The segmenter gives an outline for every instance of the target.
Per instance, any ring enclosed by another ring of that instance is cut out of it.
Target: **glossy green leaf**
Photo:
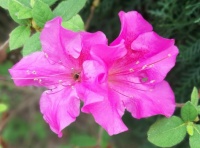
[[[84,23],[81,17],[79,16],[81,15],[75,15],[75,16],[71,18],[71,19],[67,21],[62,23],[62,25],[63,27],[73,31],[79,31],[84,30]]]
[[[40,33],[38,32],[36,33],[29,38],[24,45],[24,47],[22,51],[22,55],[25,56],[37,51],[40,51],[41,49],[41,45],[39,37],[40,37]]]
[[[185,103],[185,104],[181,109],[181,115],[182,119],[186,122],[190,121],[194,121],[196,118],[198,114],[198,111],[196,107],[189,101]]]
[[[0,0],[0,7],[5,8],[3,9],[8,9],[8,2],[10,1],[6,0]]]
[[[172,118],[164,118],[159,120],[151,126],[147,134],[148,134],[148,140],[152,143],[158,146],[163,147],[170,147],[175,145],[179,143],[183,140],[186,135],[186,126],[184,122],[178,117],[174,116],[170,117]]]
[[[200,146],[200,125],[194,125],[194,131],[193,135],[189,137],[189,140],[190,148],[199,148]]]
[[[71,18],[79,12],[84,6],[86,2],[86,0],[69,0],[61,2],[56,8],[55,8],[53,12],[54,14],[54,16],[61,16],[65,22],[66,21],[69,20]]]
[[[193,122],[189,122],[186,127],[187,131],[187,132],[191,137],[193,135],[194,131],[194,123]]]
[[[9,42],[10,50],[16,49],[22,46],[26,41],[29,37],[31,33],[31,31],[29,27],[27,26],[19,26],[13,30],[10,35],[10,40]]]
[[[42,0],[42,1],[50,6],[54,4],[57,0]]]
[[[199,98],[198,89],[195,87],[194,86],[191,96],[191,101],[193,105],[197,106],[198,104]]]
[[[33,17],[32,16],[32,10],[30,8],[26,7],[23,8],[25,9],[20,9],[17,16],[19,20],[20,19],[25,19]]]
[[[96,139],[95,138],[88,135],[85,135],[76,134],[72,135],[72,136],[69,143],[75,146],[84,146],[82,147],[90,146],[94,146],[96,143]]]
[[[14,21],[20,24],[27,24],[31,22],[28,20],[23,19],[19,19],[18,16],[19,11],[22,11],[23,9],[27,9],[27,7],[18,1],[16,0],[9,0],[8,8],[10,15]]]
[[[198,114],[200,114],[200,106],[197,106]]]
[[[34,20],[39,27],[43,28],[44,24],[49,20],[53,18],[53,14],[49,6],[45,3],[40,0],[36,0],[33,7],[32,11],[32,15]]]
[[[8,108],[8,106],[6,104],[0,103],[0,113],[5,112]]]
[[[30,0],[16,0],[18,1],[24,5],[28,7],[30,7]]]

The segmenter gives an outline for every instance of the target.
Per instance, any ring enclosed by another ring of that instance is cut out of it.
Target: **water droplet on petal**
[[[130,68],[129,71],[132,72],[135,70],[132,68]]]
[[[152,64],[148,66],[151,68],[154,67],[154,64]]]
[[[151,80],[150,83],[154,83],[155,81],[156,80]]]
[[[42,80],[40,78],[39,81],[40,85],[42,82]]]
[[[168,54],[168,57],[171,57],[171,54]]]
[[[36,71],[32,71],[32,74],[36,74]]]
[[[30,72],[28,69],[26,72],[29,76]]]
[[[44,53],[45,57],[48,58],[48,54],[46,53]]]
[[[35,78],[32,80],[37,81],[38,81],[38,78]]]
[[[141,62],[137,61],[136,64],[139,64]]]
[[[142,68],[143,71],[147,66],[148,65],[144,65]]]

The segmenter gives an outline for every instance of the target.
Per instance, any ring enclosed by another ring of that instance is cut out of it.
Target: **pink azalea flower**
[[[50,126],[53,132],[57,133],[60,138],[62,135],[62,130],[71,123],[74,122],[80,111],[80,98],[78,94],[77,90],[82,91],[82,88],[84,93],[88,93],[88,97],[91,96],[95,97],[96,95],[99,96],[94,92],[90,92],[86,87],[82,86],[84,82],[83,77],[83,69],[82,65],[85,60],[90,59],[89,51],[91,46],[99,44],[107,44],[107,40],[104,34],[100,32],[93,33],[81,32],[75,32],[67,30],[61,27],[62,18],[58,17],[47,23],[41,33],[42,52],[36,52],[30,55],[25,57],[18,63],[12,67],[9,71],[14,81],[17,86],[28,86],[26,85],[42,86],[46,87],[51,90],[45,91],[42,95],[40,102],[40,109],[44,119]]]
[[[174,94],[169,85],[164,79],[171,68],[175,65],[176,57],[178,53],[178,49],[174,44],[174,40],[161,37],[159,35],[152,31],[152,26],[137,12],[133,11],[126,13],[121,11],[119,14],[121,22],[121,31],[118,37],[111,44],[111,46],[103,45],[93,46],[90,52],[94,60],[88,60],[83,63],[83,69],[85,78],[90,84],[93,83],[100,94],[102,94],[103,100],[90,103],[90,100],[87,96],[83,97],[85,103],[82,109],[83,112],[90,113],[94,116],[95,120],[111,135],[119,133],[128,130],[121,119],[124,113],[125,109],[131,113],[133,117],[138,119],[160,114],[168,117],[173,114],[175,107],[175,101]],[[99,70],[99,73],[91,73],[97,66]]]

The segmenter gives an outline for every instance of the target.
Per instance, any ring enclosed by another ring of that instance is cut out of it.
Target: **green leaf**
[[[75,15],[75,16],[71,18],[71,19],[67,21],[62,23],[62,25],[63,27],[73,31],[77,31],[75,32],[79,31],[84,30],[84,23],[81,17],[79,16],[81,15]]]
[[[33,17],[32,16],[32,10],[30,8],[26,7],[24,7],[24,9],[19,10],[17,17],[18,15],[18,19],[25,19]]]
[[[94,146],[96,143],[96,139],[93,137],[86,135],[75,134],[73,135],[72,136],[69,143],[74,145],[77,146],[84,146],[82,147],[86,146],[84,147],[89,146]]]
[[[29,20],[19,19],[18,16],[19,11],[24,10],[22,9],[27,9],[27,7],[16,0],[9,0],[8,8],[10,15],[14,21],[20,24],[27,24],[31,22]]]
[[[186,130],[187,128],[187,133],[191,136],[192,136],[194,132],[194,128],[192,127],[194,127],[194,123],[193,122],[189,122],[187,125]]]
[[[194,125],[194,131],[193,135],[189,137],[189,140],[190,148],[199,148],[200,146],[200,125]]]
[[[69,20],[71,18],[79,12],[84,6],[87,0],[68,0],[66,1],[61,2],[56,8],[55,8],[53,12],[54,14],[54,16],[61,16],[65,22],[66,21]]]
[[[152,143],[158,146],[163,147],[170,147],[175,145],[179,143],[183,140],[186,135],[186,126],[180,118],[175,116],[170,117],[172,118],[164,118],[159,120],[151,126],[147,134],[148,134],[148,140]]]
[[[185,104],[181,109],[181,116],[183,120],[187,122],[190,121],[194,121],[198,115],[198,112],[196,107],[189,101],[186,103]]]
[[[199,98],[198,89],[195,87],[194,86],[191,96],[191,101],[193,105],[197,106],[198,104]]]
[[[24,45],[24,47],[22,51],[23,56],[25,56],[37,51],[40,51],[41,49],[41,45],[39,37],[40,37],[40,33],[38,32],[36,33],[29,38]]]
[[[200,106],[197,106],[198,114],[200,114]]]
[[[6,0],[0,0],[0,7],[5,8],[3,9],[8,9],[8,2],[10,1]]]
[[[54,4],[57,0],[42,0],[42,1],[50,6]]]
[[[34,20],[39,27],[43,28],[44,24],[49,20],[53,18],[53,14],[49,6],[45,3],[39,0],[36,0],[33,7],[32,11],[32,15]]]
[[[10,50],[16,49],[22,46],[26,41],[29,37],[31,33],[30,28],[27,26],[19,26],[13,30],[10,35],[10,40],[9,42]]]
[[[28,7],[30,7],[30,0],[18,0],[20,3]]]
[[[0,113],[5,112],[8,108],[9,107],[5,104],[0,103]]]

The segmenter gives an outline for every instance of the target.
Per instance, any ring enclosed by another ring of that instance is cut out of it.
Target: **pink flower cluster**
[[[40,102],[40,109],[44,119],[49,125],[52,131],[56,133],[60,138],[62,135],[62,130],[71,123],[75,121],[80,112],[80,103],[82,100],[83,104],[81,111],[85,113],[92,114],[96,122],[100,125],[111,135],[117,134],[125,131],[128,129],[121,119],[126,109],[133,117],[138,119],[148,117],[159,114],[169,117],[173,114],[175,107],[175,101],[173,92],[168,84],[164,79],[169,71],[175,64],[176,58],[178,51],[173,39],[167,39],[160,36],[154,32],[152,27],[138,12],[134,11],[126,13],[122,11],[119,14],[121,25],[121,31],[118,37],[109,45],[105,36],[102,32],[90,33],[84,31],[80,32],[74,32],[66,29],[61,26],[62,19],[58,17],[46,23],[40,37],[42,46],[42,51],[34,53],[23,58],[20,62],[13,66],[9,71],[17,86],[27,86],[31,85],[45,87],[48,89],[42,94]]]

